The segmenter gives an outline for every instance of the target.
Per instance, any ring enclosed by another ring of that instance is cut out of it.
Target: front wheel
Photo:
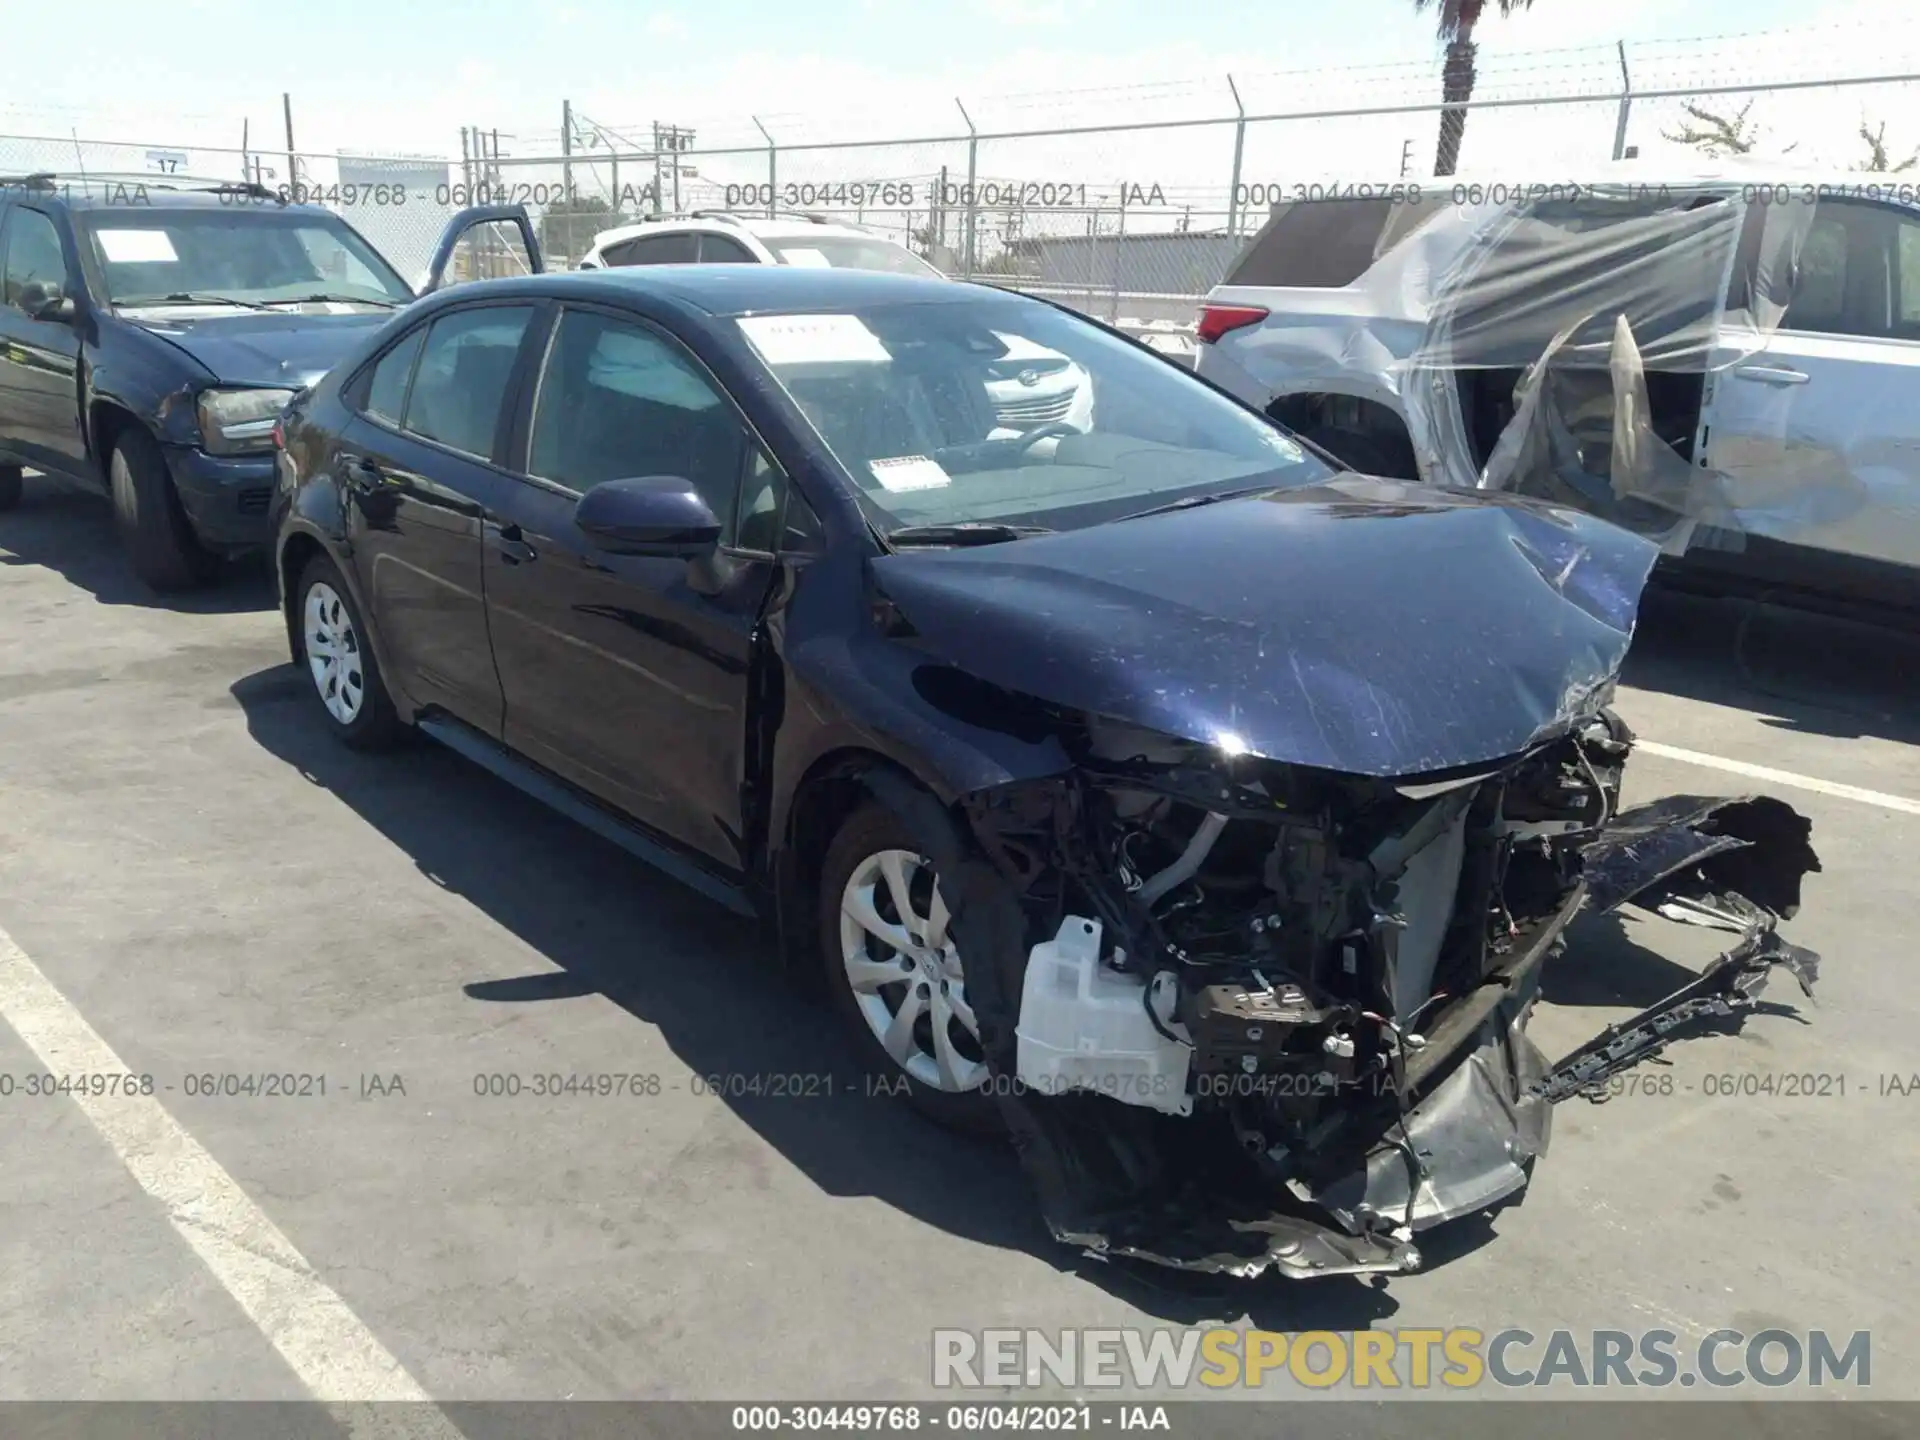
[[[852,1034],[875,1093],[901,1093],[920,1112],[944,1126],[979,1133],[993,1133],[999,1116],[987,1087],[988,1069],[958,950],[949,931],[949,914],[935,869],[891,810],[870,802],[845,821],[829,849],[823,869],[820,902],[820,943],[828,987]]]
[[[331,560],[318,555],[302,570],[297,593],[302,659],[333,733],[347,745],[361,749],[387,748],[406,731],[395,710],[347,586]]]
[[[190,589],[213,578],[218,562],[194,534],[156,441],[143,430],[130,427],[122,432],[110,458],[109,475],[116,528],[135,572],[153,590],[164,593]]]

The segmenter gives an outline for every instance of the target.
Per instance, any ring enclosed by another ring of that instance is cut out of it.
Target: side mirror
[[[71,321],[76,310],[73,300],[64,294],[60,285],[51,281],[30,281],[21,288],[18,300],[21,309],[32,319],[53,322]]]
[[[721,537],[722,523],[689,480],[681,477],[657,476],[613,480],[589,490],[575,506],[575,523],[602,548],[614,553],[671,556],[693,556],[714,548]]]

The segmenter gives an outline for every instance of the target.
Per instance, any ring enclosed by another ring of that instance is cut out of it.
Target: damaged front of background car
[[[1909,603],[1920,564],[1904,346],[1912,341],[1893,283],[1900,245],[1920,231],[1920,210],[1858,197],[1872,187],[1809,174],[1739,169],[1669,177],[1628,164],[1577,184],[1466,186],[1416,202],[1327,201],[1288,208],[1325,214],[1278,215],[1208,304],[1268,319],[1229,330],[1203,352],[1200,370],[1366,471],[1545,498],[1599,515],[1656,541],[1672,575],[1829,593],[1876,605]],[[1326,231],[1351,249],[1357,279],[1315,278],[1308,238]]]
[[[993,547],[882,556],[870,568],[887,639],[916,655],[915,688],[951,717],[1052,746],[1056,769],[972,791],[947,808],[886,772],[867,783],[913,834],[938,879],[990,1088],[1057,1239],[1100,1254],[1244,1276],[1403,1272],[1420,1266],[1419,1232],[1517,1194],[1548,1145],[1551,1110],[1701,1021],[1747,1009],[1777,964],[1810,986],[1817,959],[1775,934],[1817,865],[1808,822],[1778,800],[1675,797],[1622,811],[1620,778],[1634,739],[1608,705],[1656,547],[1609,524],[1548,504],[1343,476],[1314,486]],[[1563,938],[1575,915],[1630,905],[1734,933],[1733,948],[1683,989],[1551,1065],[1525,1033],[1545,965],[1595,964]]]

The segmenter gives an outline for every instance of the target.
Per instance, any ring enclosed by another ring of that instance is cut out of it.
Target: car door
[[[1920,213],[1862,200],[1822,200],[1801,251],[1793,296],[1778,328],[1769,335],[1730,327],[1718,340],[1710,370],[1703,463],[1726,476],[1725,493],[1742,532],[1830,553],[1920,566]]]
[[[515,749],[681,844],[733,869],[744,868],[739,848],[743,759],[752,639],[772,578],[787,490],[784,478],[718,383],[673,335],[622,312],[568,305],[560,311],[530,404],[520,477],[489,516],[485,587],[495,658],[505,696],[505,739]],[[600,549],[574,522],[575,503],[595,486],[615,479],[674,474],[692,481],[724,523],[720,548],[695,560],[616,554]]]
[[[419,287],[422,295],[450,285],[479,279],[510,278],[545,272],[544,259],[530,217],[523,205],[474,205],[455,214],[444,227],[426,273]]]
[[[71,316],[80,289],[57,223],[51,214],[24,202],[12,205],[0,234],[0,406],[0,449],[38,468],[77,477],[87,472],[87,457],[80,417],[78,380],[82,341]],[[56,303],[65,298],[64,314]]]
[[[531,301],[482,301],[440,312],[399,337],[346,390],[355,417],[342,430],[335,461],[349,499],[347,529],[356,577],[382,642],[389,677],[418,709],[441,709],[498,738],[503,698],[493,662],[483,598],[482,531],[484,517],[513,480],[496,462],[504,440],[521,347],[538,310]]]

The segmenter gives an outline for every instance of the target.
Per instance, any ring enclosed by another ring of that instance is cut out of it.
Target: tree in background
[[[1920,164],[1920,148],[1917,148],[1898,164],[1891,163],[1884,139],[1886,124],[1884,120],[1875,128],[1871,129],[1864,118],[1859,127],[1859,135],[1869,148],[1869,158],[1862,168],[1870,172],[1902,173]]]
[[[1443,69],[1443,101],[1455,106],[1471,100],[1477,77],[1476,65],[1477,45],[1471,37],[1487,6],[1487,0],[1413,0],[1415,13],[1436,12],[1438,38],[1446,45]],[[1468,114],[1464,109],[1444,109],[1441,114],[1434,175],[1449,176],[1455,174]],[[1530,7],[1533,0],[1493,0],[1502,17]]]
[[[1750,112],[1754,102],[1750,99],[1734,115],[1725,116],[1693,101],[1682,101],[1682,109],[1687,117],[1674,132],[1662,128],[1661,135],[1670,142],[1696,148],[1711,158],[1743,156],[1751,153],[1759,142],[1758,127],[1750,122]]]

